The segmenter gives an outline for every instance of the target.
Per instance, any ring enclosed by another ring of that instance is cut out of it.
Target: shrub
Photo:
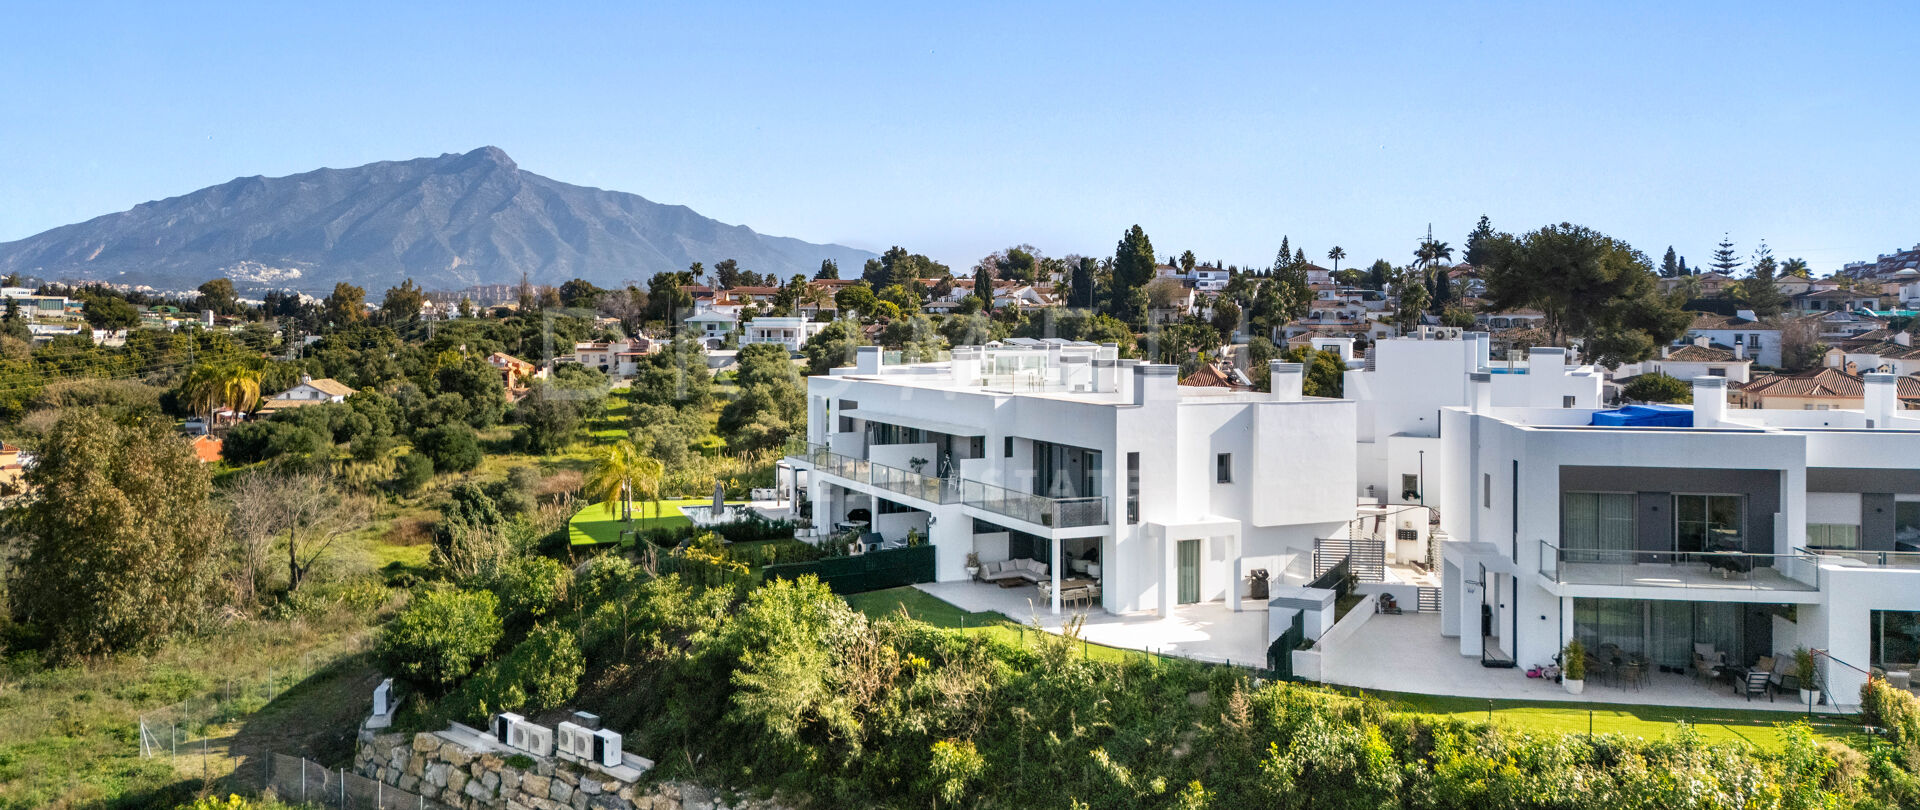
[[[1584,645],[1579,639],[1574,639],[1567,644],[1563,656],[1563,677],[1568,680],[1583,681],[1585,673],[1585,652]]]
[[[377,649],[378,656],[389,671],[414,682],[445,687],[470,673],[476,660],[492,651],[504,632],[497,611],[498,599],[493,593],[442,587],[423,591],[384,628]]]
[[[506,621],[513,623],[529,619],[537,619],[556,613],[567,599],[573,572],[553,559],[535,556],[510,559],[501,566],[494,579],[492,591],[499,597],[502,614]]]
[[[430,480],[434,473],[434,463],[422,453],[413,453],[397,458],[395,466],[394,488],[400,493],[410,495],[416,492]]]
[[[573,698],[585,668],[585,660],[572,633],[555,626],[544,625],[536,628],[505,657],[485,667],[460,687],[449,700],[452,710],[459,716],[479,720],[495,712],[525,709],[543,710],[561,706]]]
[[[1626,398],[1642,402],[1673,403],[1691,403],[1691,386],[1685,382],[1661,372],[1654,372],[1637,376],[1623,388],[1622,393]]]
[[[432,460],[436,472],[462,472],[471,470],[478,466],[482,457],[474,431],[465,425],[456,423],[447,423],[426,431],[415,440],[416,448]]]

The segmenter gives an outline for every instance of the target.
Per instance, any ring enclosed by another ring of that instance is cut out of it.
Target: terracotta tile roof
[[[1883,358],[1906,359],[1920,358],[1920,347],[1902,345],[1892,341],[1879,341],[1856,339],[1841,342],[1840,347],[1847,354],[1872,354]]]
[[[198,460],[204,463],[209,463],[221,460],[222,456],[224,440],[219,438],[203,435],[194,437],[192,443],[192,448]]]
[[[1746,395],[1762,397],[1772,396],[1813,398],[1864,399],[1864,381],[1862,377],[1829,367],[1822,367],[1792,374],[1765,374],[1737,388]],[[1904,401],[1920,400],[1920,376],[1908,375],[1896,380],[1898,398]]]
[[[1226,388],[1236,390],[1243,390],[1247,387],[1235,384],[1231,379],[1228,373],[1216,363],[1210,363],[1203,366],[1187,377],[1179,381],[1179,386],[1190,387],[1209,387]]]
[[[1736,357],[1732,351],[1715,347],[1706,347],[1689,344],[1672,350],[1663,360],[1675,362],[1750,362],[1750,360]]]
[[[1734,315],[1723,315],[1711,313],[1697,313],[1695,319],[1689,328],[1693,330],[1722,330],[1755,328],[1760,322],[1750,320]]]

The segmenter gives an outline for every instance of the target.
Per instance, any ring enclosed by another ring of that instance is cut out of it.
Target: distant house
[[[1538,328],[1544,325],[1546,316],[1543,312],[1529,309],[1517,309],[1497,312],[1481,312],[1476,314],[1476,323],[1490,331],[1498,331],[1510,329],[1529,329]]]
[[[1720,296],[1735,280],[1729,275],[1715,271],[1709,271],[1692,275],[1660,278],[1659,283],[1663,292],[1671,292],[1691,283],[1697,284],[1697,295],[1708,298]]]
[[[709,308],[701,311],[685,319],[684,324],[693,331],[709,349],[719,348],[730,334],[738,327],[739,317],[736,311],[728,311],[718,308]]]
[[[761,316],[744,324],[741,345],[768,343],[781,345],[791,352],[797,352],[806,341],[824,329],[827,324],[799,317],[785,317]]]
[[[203,463],[213,463],[222,460],[224,439],[205,435],[195,436],[191,441],[192,448],[197,459]]]
[[[1741,310],[1737,315],[1723,315],[1707,313],[1696,314],[1694,321],[1688,328],[1686,342],[1690,344],[1701,338],[1706,338],[1710,343],[1740,349],[1746,357],[1761,366],[1777,368],[1782,365],[1782,332],[1778,324],[1760,321],[1751,310]]]
[[[259,409],[261,414],[268,415],[279,410],[327,402],[339,403],[355,393],[355,389],[330,378],[315,379],[303,376],[301,382],[264,402]]]
[[[528,385],[528,381],[544,376],[544,372],[533,364],[502,352],[495,352],[487,357],[487,362],[502,374],[503,386],[510,395],[514,392],[525,389]]]
[[[1811,291],[1792,296],[1792,306],[1795,310],[1805,312],[1828,312],[1861,309],[1873,309],[1879,305],[1880,297],[1877,292],[1830,289]]]
[[[1682,380],[1690,380],[1701,377],[1720,377],[1736,383],[1744,383],[1749,380],[1752,360],[1744,355],[1744,347],[1738,346],[1731,348],[1709,344],[1704,336],[1695,342],[1678,347],[1663,347],[1661,357],[1648,363],[1648,369]]]
[[[1903,376],[1920,373],[1920,348],[1913,345],[1912,335],[1906,332],[1890,333],[1885,330],[1876,330],[1861,336],[1868,339],[1858,339],[1842,342],[1829,348],[1823,360],[1823,365],[1852,373],[1883,372]]]
[[[24,493],[25,488],[24,477],[25,462],[21,448],[0,441],[0,499]]]
[[[1741,386],[1732,386],[1731,402],[1739,407],[1800,410],[1818,410],[1863,409],[1865,400],[1865,384],[1861,376],[1831,367],[1821,367],[1797,373],[1762,375]],[[1905,376],[1897,378],[1897,397],[1902,408],[1911,409],[1920,406],[1920,378]]]

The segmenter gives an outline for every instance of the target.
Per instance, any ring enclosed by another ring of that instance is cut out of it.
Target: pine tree
[[[1709,263],[1714,270],[1727,275],[1731,275],[1742,266],[1742,262],[1737,257],[1734,246],[1729,237],[1725,235],[1713,253],[1713,261]]]
[[[1482,215],[1474,229],[1466,239],[1462,259],[1465,263],[1477,267],[1484,265],[1492,258],[1489,254],[1495,235],[1487,215]]]
[[[1683,265],[1679,264],[1676,257],[1676,252],[1670,245],[1667,249],[1661,264],[1660,273],[1661,277],[1676,277],[1684,274],[1682,271]]]
[[[1137,223],[1127,231],[1117,245],[1112,270],[1110,312],[1131,324],[1145,317],[1145,311],[1139,299],[1144,297],[1144,286],[1153,279],[1155,268],[1155,256],[1150,239]]]

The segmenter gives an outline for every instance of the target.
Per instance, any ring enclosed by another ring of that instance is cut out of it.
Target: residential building
[[[1869,374],[1863,411],[1729,410],[1724,379],[1695,378],[1693,406],[1644,416],[1580,409],[1493,406],[1494,374],[1469,374],[1471,407],[1442,409],[1438,468],[1453,485],[1441,493],[1442,557],[1442,634],[1458,639],[1458,651],[1490,665],[1547,663],[1572,639],[1625,658],[1642,657],[1661,671],[1713,674],[1807,648],[1821,650],[1819,685],[1837,702],[1852,703],[1869,665],[1905,671],[1916,658],[1914,639],[1899,632],[1920,613],[1920,556],[1903,551],[1920,547],[1920,421],[1897,411],[1894,377]]]
[[[1590,409],[1600,408],[1603,374],[1593,367],[1569,365],[1565,348],[1540,347],[1495,361],[1490,357],[1488,333],[1425,327],[1410,336],[1376,341],[1369,350],[1364,367],[1344,373],[1343,394],[1357,404],[1355,492],[1360,503],[1431,507],[1440,504],[1448,487],[1465,485],[1442,467],[1441,410],[1469,405],[1475,390],[1468,385],[1468,374],[1482,370],[1490,371],[1490,404],[1501,408]],[[1422,519],[1407,524],[1385,551],[1389,560],[1426,560],[1429,521]]]
[[[1875,330],[1853,340],[1843,341],[1829,348],[1823,360],[1824,365],[1856,374],[1875,371],[1904,376],[1920,373],[1920,347],[1914,347],[1912,333]]]
[[[584,366],[596,369],[616,378],[628,377],[638,372],[638,363],[648,355],[660,350],[666,341],[641,336],[627,339],[604,342],[585,342],[575,344],[573,360]]]
[[[1662,346],[1660,357],[1645,364],[1646,371],[1662,373],[1681,380],[1688,380],[1698,377],[1718,377],[1737,383],[1744,383],[1749,380],[1752,360],[1745,356],[1745,347],[1739,344],[1731,348],[1710,343],[1704,335],[1692,342],[1678,347]]]
[[[806,473],[804,501],[814,527],[869,533],[888,545],[923,536],[935,546],[937,580],[964,582],[969,552],[983,562],[1038,560],[1043,606],[1058,613],[1064,583],[1110,612],[1171,614],[1178,605],[1214,601],[1239,609],[1243,583],[1252,569],[1265,569],[1284,582],[1300,583],[1311,577],[1311,552],[1321,538],[1342,536],[1352,516],[1354,402],[1304,397],[1299,364],[1272,365],[1272,394],[1177,385],[1175,367],[1118,359],[1115,346],[1053,340],[955,347],[949,361],[887,365],[878,347],[860,347],[855,366],[808,378],[808,451],[786,461]]]
[[[1777,323],[1762,322],[1751,310],[1741,310],[1734,315],[1722,315],[1710,313],[1698,313],[1687,331],[1686,344],[1704,337],[1713,344],[1740,349],[1746,358],[1763,367],[1778,368],[1782,366],[1782,330]]]
[[[1790,298],[1790,307],[1796,311],[1813,313],[1878,308],[1881,296],[1876,291],[1831,289],[1806,292]]]
[[[1476,324],[1489,330],[1496,331],[1511,329],[1532,329],[1542,327],[1545,323],[1545,314],[1536,310],[1522,309],[1497,312],[1480,312],[1476,314]]]
[[[804,343],[824,329],[827,324],[801,317],[784,317],[760,316],[744,324],[740,345],[763,343],[781,344],[790,352],[798,352]]]
[[[502,352],[494,352],[488,356],[487,362],[502,374],[503,388],[512,396],[516,392],[525,390],[529,385],[529,381],[546,376],[544,370],[528,362]]]
[[[303,376],[300,383],[268,399],[260,405],[259,411],[263,416],[276,411],[319,403],[339,403],[355,393],[354,389],[331,378],[316,379],[309,376]]]
[[[1824,411],[1863,408],[1866,391],[1864,377],[1840,368],[1824,366],[1796,373],[1763,375],[1732,389],[1731,400],[1737,407],[1760,409]],[[1897,398],[1906,407],[1920,407],[1920,378],[1909,376],[1895,377]]]
[[[739,316],[737,311],[729,308],[714,307],[702,309],[682,322],[709,349],[719,349],[739,326]]]
[[[1690,285],[1694,286],[1696,295],[1705,298],[1718,297],[1737,281],[1732,276],[1716,271],[1707,271],[1684,276],[1664,277],[1657,280],[1663,292],[1671,292]]]
[[[1902,270],[1911,269],[1920,270],[1920,243],[1911,248],[1887,254],[1881,254],[1873,261],[1852,262],[1845,265],[1840,274],[1857,279],[1870,279],[1890,276]]]
[[[26,459],[21,449],[17,446],[0,441],[0,500],[23,494],[25,490],[24,475]]]

